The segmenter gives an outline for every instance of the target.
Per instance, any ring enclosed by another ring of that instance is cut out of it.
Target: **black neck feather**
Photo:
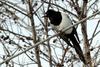
[[[51,24],[55,25],[59,25],[61,23],[62,17],[60,12],[58,12],[54,13],[50,18],[49,16],[50,22]]]

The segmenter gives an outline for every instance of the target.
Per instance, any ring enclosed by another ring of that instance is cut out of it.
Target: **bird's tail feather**
[[[70,39],[73,44],[73,46],[76,52],[79,56],[79,58],[82,60],[80,61],[84,61],[82,62],[86,64],[86,62],[81,48],[79,44],[74,35],[71,35]]]
[[[74,34],[69,34],[69,35],[67,35],[63,33],[63,34],[60,34],[60,36],[69,46],[73,47],[81,60],[81,61],[83,61],[83,63],[85,63],[86,64],[86,62],[81,48],[77,40],[76,40],[76,37],[74,36]],[[71,40],[72,44],[70,43]],[[71,39],[69,40],[69,39]],[[73,44],[73,45],[72,45]]]

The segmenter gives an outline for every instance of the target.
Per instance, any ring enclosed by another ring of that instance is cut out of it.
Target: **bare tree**
[[[99,0],[17,0],[19,1],[11,0],[0,0],[0,50],[0,66],[3,67],[33,67],[31,66],[38,67],[72,67],[76,66],[83,67],[98,67],[100,64],[100,60],[99,56],[100,50],[100,14],[99,16],[100,12],[99,6],[100,2]],[[65,31],[74,26],[77,28],[78,34],[80,41],[80,45],[83,49],[84,55],[87,62],[86,66],[82,63],[72,47],[70,47],[62,40],[61,40],[59,36],[60,32],[57,32],[51,28],[48,18],[44,18],[42,17],[48,9],[53,9],[58,11],[62,11],[68,14],[71,19],[73,23],[73,25],[65,29]]]

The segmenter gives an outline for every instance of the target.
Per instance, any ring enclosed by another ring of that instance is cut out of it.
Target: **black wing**
[[[67,34],[63,33],[59,35],[69,46],[73,47],[81,60],[82,61],[84,61],[82,62],[86,64],[86,62],[81,48],[79,44],[79,42],[80,42],[75,28],[73,26],[73,30],[71,34]],[[72,43],[71,44],[71,42],[72,42]]]

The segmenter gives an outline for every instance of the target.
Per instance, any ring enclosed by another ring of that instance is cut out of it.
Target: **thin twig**
[[[93,33],[92,36],[90,43],[91,44],[95,35],[95,34],[100,22],[100,20],[99,20]]]

